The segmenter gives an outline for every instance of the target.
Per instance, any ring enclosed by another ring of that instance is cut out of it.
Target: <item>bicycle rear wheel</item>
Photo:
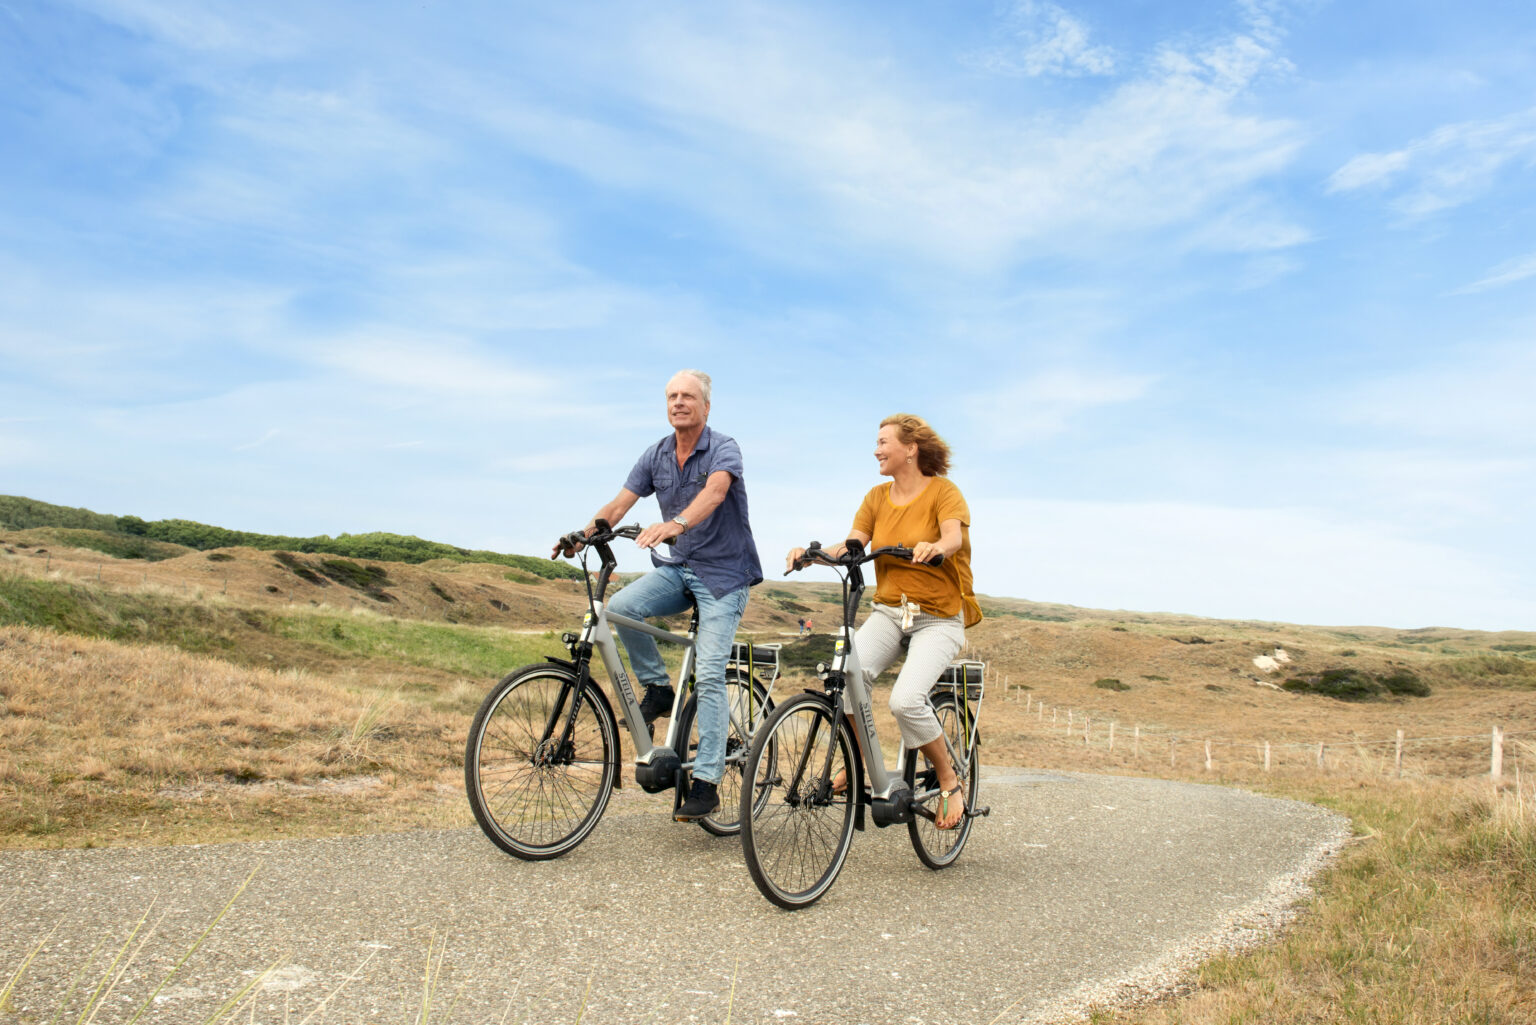
[[[726,674],[726,692],[729,715],[724,773],[718,785],[719,805],[716,811],[697,821],[702,828],[717,836],[734,835],[740,831],[740,802],[744,767],[748,757],[753,733],[764,724],[772,706],[767,702],[767,689],[758,681],[737,670],[728,670]],[[697,756],[698,740],[697,694],[689,699],[680,715],[679,731],[682,747],[680,755],[685,766],[691,766]],[[681,784],[685,793],[691,778],[691,772],[685,774]]]
[[[832,709],[822,696],[803,692],[780,705],[756,734],[746,764],[739,812],[746,864],[755,883],[766,898],[780,907],[792,910],[815,902],[833,885],[851,846],[854,823],[856,781],[852,738],[845,722],[834,720]],[[841,793],[832,793],[831,783],[841,772],[848,785]]]
[[[969,727],[954,693],[938,692],[930,698],[942,730],[947,749],[962,787],[962,794],[967,808],[976,808],[979,773],[979,733],[967,750]],[[953,863],[959,856],[969,836],[974,820],[967,815],[951,830],[937,830],[932,818],[916,809],[908,825],[911,841],[919,859],[930,869],[941,869]],[[922,752],[909,750],[906,754],[904,776],[913,793],[932,790],[933,796],[923,803],[926,810],[936,812],[939,799],[937,773]]]
[[[574,672],[549,665],[530,665],[507,675],[491,690],[472,722],[465,757],[466,792],[477,822],[493,844],[526,861],[556,858],[578,845],[598,823],[611,794],[618,771],[617,725],[606,701],[591,683],[579,688]],[[573,701],[577,702],[574,719],[567,725]]]

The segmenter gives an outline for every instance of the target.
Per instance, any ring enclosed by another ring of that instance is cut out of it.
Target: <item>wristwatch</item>
[[[672,522],[676,523],[681,526],[684,533],[686,533],[689,527],[688,521],[680,515],[673,517]]]

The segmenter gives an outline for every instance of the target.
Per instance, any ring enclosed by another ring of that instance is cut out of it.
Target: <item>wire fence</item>
[[[1008,678],[988,669],[988,689],[1005,701],[1024,703],[1024,721],[1043,733],[1137,761],[1165,760],[1170,767],[1201,765],[1208,771],[1241,765],[1269,772],[1287,768],[1366,770],[1401,777],[1407,774],[1439,776],[1486,775],[1497,783],[1506,778],[1506,768],[1518,773],[1520,763],[1536,762],[1536,729],[1508,730],[1494,723],[1481,732],[1414,736],[1399,728],[1392,737],[1340,736],[1310,740],[1223,737],[1133,722],[1124,723],[1103,712],[1056,703],[1034,690],[1010,686]]]

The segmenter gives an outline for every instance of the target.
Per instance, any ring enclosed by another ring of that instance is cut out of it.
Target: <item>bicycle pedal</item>
[[[968,810],[965,814],[967,818],[986,817],[990,815],[990,806],[983,806],[974,810]]]

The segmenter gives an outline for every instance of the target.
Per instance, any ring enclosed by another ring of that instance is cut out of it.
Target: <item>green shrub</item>
[[[1131,689],[1130,685],[1124,683],[1120,680],[1116,678],[1101,678],[1093,683],[1094,687],[1101,689],[1119,692],[1127,691]]]
[[[186,554],[188,549],[139,537],[80,528],[55,527],[51,528],[30,528],[57,545],[90,550],[118,559],[141,559],[151,562],[159,561]]]
[[[1427,697],[1431,694],[1431,688],[1414,673],[1405,669],[1400,669],[1388,675],[1379,677],[1380,683],[1392,694],[1402,696]]]
[[[1352,668],[1327,669],[1318,674],[1290,679],[1282,684],[1283,689],[1291,692],[1316,694],[1344,701],[1364,701],[1380,696],[1383,688],[1366,673]]]
[[[833,657],[836,637],[829,633],[814,633],[804,638],[784,645],[780,653],[781,662],[786,670],[796,669],[807,672],[812,672],[818,662],[831,663]]]
[[[318,586],[328,586],[328,582],[322,577],[307,566],[304,561],[287,551],[276,551],[273,555],[279,565],[289,570],[302,579]]]
[[[346,559],[327,559],[320,562],[320,572],[331,579],[353,589],[366,591],[373,590],[388,583],[387,571],[376,565],[364,566]]]

